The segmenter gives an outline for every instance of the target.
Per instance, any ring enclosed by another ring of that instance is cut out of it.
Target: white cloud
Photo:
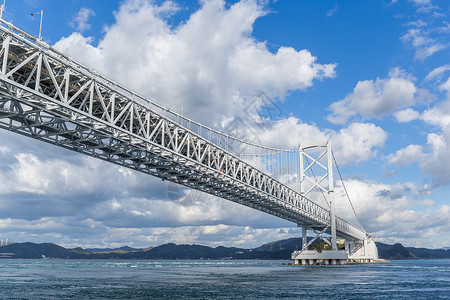
[[[424,6],[419,6],[417,10],[418,13],[428,13],[433,12],[433,16],[437,17],[441,17],[446,15],[444,14],[439,13],[435,10],[439,10],[439,6],[433,5],[422,5]]]
[[[410,108],[404,110],[402,110],[395,113],[395,116],[398,122],[401,123],[406,123],[414,120],[419,118],[420,114],[416,111]]]
[[[412,47],[416,48],[415,59],[423,61],[437,52],[447,48],[447,46],[443,44],[438,42],[434,39],[430,37],[430,31],[423,28],[425,24],[415,22],[417,23],[409,23],[409,24],[417,27],[413,28],[410,28],[407,33],[402,36],[401,39],[404,43],[409,43]]]
[[[0,154],[5,154],[11,151],[9,148],[4,146],[0,146]]]
[[[74,17],[70,25],[75,29],[81,32],[84,31],[88,30],[92,27],[91,26],[88,22],[90,17],[95,16],[95,12],[91,9],[83,7],[79,10],[78,14]]]
[[[423,112],[420,117],[424,122],[437,127],[436,131],[427,134],[427,145],[424,152],[424,155],[419,164],[421,169],[424,173],[432,176],[434,185],[442,185],[450,183],[450,162],[448,159],[448,155],[450,152],[450,97],[449,98],[439,103],[433,107]],[[450,96],[450,79],[449,79],[439,87],[444,91],[448,91],[449,95]]]
[[[450,32],[450,22],[444,21],[443,24],[443,26],[438,28],[438,31],[441,33],[446,33]]]
[[[449,77],[446,82],[442,84],[439,88],[442,90],[447,92],[450,99],[450,77]]]
[[[419,20],[415,21],[412,21],[406,24],[406,26],[423,27],[427,26],[428,24],[429,23],[422,21],[424,20]]]
[[[168,1],[158,6],[149,1],[125,1],[116,15],[116,23],[107,28],[97,47],[92,46],[93,39],[76,32],[59,41],[57,47],[112,78],[179,111],[183,110],[189,116],[209,124],[219,124],[234,117],[247,103],[248,99],[263,90],[274,98],[282,98],[291,91],[308,89],[317,80],[334,77],[335,64],[321,64],[311,52],[282,46],[270,53],[265,42],[256,41],[251,35],[255,21],[267,13],[258,1],[245,1],[229,6],[218,0],[204,2],[199,10],[178,27],[170,26],[167,17],[180,9]],[[132,242],[132,246],[148,246],[166,242],[238,245],[249,241],[246,246],[256,246],[263,242],[299,235],[284,221],[230,202],[201,194],[197,202],[195,193],[181,188],[172,199],[168,194],[168,186],[157,179],[88,158],[68,158],[70,154],[52,153],[43,158],[34,151],[24,152],[26,143],[16,142],[24,148],[7,144],[0,146],[0,212],[15,219],[0,219],[0,227],[19,240],[29,240],[30,232],[38,233],[37,243],[45,240],[76,246],[119,246]],[[368,230],[380,237],[404,239],[425,226],[431,230],[419,232],[423,236],[448,231],[449,207],[443,206],[429,213],[412,209],[414,202],[405,195],[412,192],[409,184],[389,185],[354,180],[348,182],[349,191]],[[370,123],[353,123],[341,129],[327,130],[312,124],[306,124],[294,117],[271,122],[264,130],[256,129],[256,136],[262,144],[284,147],[296,146],[298,142],[322,140],[330,138],[339,164],[366,161],[376,156],[389,135],[380,127]],[[420,102],[414,79],[397,68],[385,79],[360,81],[345,99],[332,105],[333,112],[329,117],[344,123],[358,114],[365,118],[378,118],[393,112],[400,123],[418,118],[418,112],[411,109],[394,112]],[[422,147],[421,168],[428,174],[450,178],[445,160],[449,152],[449,138],[445,131],[441,134],[428,134],[428,148]],[[450,121],[445,121],[449,114],[442,106],[436,106],[421,116],[426,122],[445,127]],[[420,151],[408,147],[391,156],[392,163],[403,164],[418,158]],[[434,45],[429,37],[420,30],[404,39],[419,49]],[[428,75],[434,79],[445,71],[440,70]],[[446,92],[448,81],[440,86]],[[423,205],[432,206],[431,201],[424,201]],[[24,203],[31,209],[23,210]]]
[[[180,244],[198,244],[214,246],[222,245],[249,248],[258,246],[269,241],[279,240],[301,235],[296,227],[264,228],[252,228],[248,226],[237,226],[220,224],[216,225],[190,226],[167,227],[163,226],[155,228],[146,227],[136,228],[126,228],[108,227],[91,219],[70,217],[47,217],[34,220],[12,219],[0,219],[0,227],[3,239],[7,238],[11,241],[18,242],[28,241],[39,243],[43,241],[57,243],[66,247],[82,247],[86,248],[101,247],[118,247],[126,245],[134,247],[146,247],[163,244],[169,241]]]
[[[246,100],[264,91],[272,97],[284,97],[290,90],[302,90],[312,86],[314,80],[333,77],[335,73],[335,64],[319,64],[316,58],[307,50],[298,51],[289,47],[280,47],[274,54],[267,49],[265,42],[256,41],[251,35],[255,21],[267,13],[258,1],[241,1],[227,8],[224,1],[216,0],[203,2],[201,8],[184,23],[175,28],[168,24],[166,17],[179,9],[166,3],[160,6],[144,0],[125,1],[116,14],[116,23],[107,28],[103,38],[95,48],[90,44],[91,40],[75,33],[54,45],[63,51],[67,48],[73,57],[87,63],[106,75],[148,97],[199,121],[212,125],[217,125],[243,108]],[[131,47],[134,55],[129,55]]]
[[[437,186],[449,183],[450,179],[450,163],[448,159],[448,155],[450,152],[450,128],[446,127],[441,135],[434,133],[428,134],[427,138],[428,152],[424,158],[420,162],[420,167],[424,173],[429,174],[433,177],[434,183]]]
[[[406,42],[410,42],[414,47],[418,47],[422,46],[431,42],[432,40],[427,37],[423,34],[422,33],[422,29],[414,28],[413,28],[408,30],[408,31],[405,35],[401,37],[402,40]]]
[[[438,43],[436,43],[416,50],[415,59],[422,60],[422,61],[426,59],[427,57],[431,56],[435,53],[444,49],[447,48],[445,45]]]
[[[438,6],[434,5],[433,5],[431,0],[410,0],[410,2],[414,3],[414,5],[418,7],[417,10],[418,13],[428,13],[434,10],[438,10],[439,8]],[[436,13],[435,11],[434,13]]]
[[[160,179],[139,173],[135,171],[124,173],[121,167],[93,158],[84,156],[41,142],[34,142],[29,138],[24,137],[5,131],[0,131],[0,138],[6,151],[0,151],[0,197],[14,202],[16,198],[24,198],[24,193],[35,195],[36,201],[46,196],[47,201],[52,201],[59,197],[62,201],[69,198],[79,199],[80,203],[90,199],[94,203],[100,198],[113,196],[124,197],[128,195],[129,190],[133,190],[133,196],[138,197],[144,194],[153,194],[155,198],[166,194],[167,186],[162,184]]]
[[[409,0],[415,4],[422,5],[427,5],[431,4],[431,0]]]
[[[326,16],[328,17],[333,16],[336,12],[338,8],[338,4],[336,2],[336,5],[331,9],[327,11]]]
[[[84,37],[79,33],[74,32],[68,38],[62,38],[55,46],[59,49],[67,54],[80,60],[80,62],[87,66],[94,67],[101,69],[101,51],[97,48],[90,45],[94,38],[88,37]]]
[[[443,101],[437,105],[423,112],[421,116],[421,119],[427,123],[433,125],[439,126],[442,128],[446,128],[449,124],[450,126],[450,101]]]
[[[345,164],[351,162],[359,163],[371,159],[377,154],[376,149],[383,146],[387,137],[387,133],[382,128],[370,123],[352,123],[349,127],[341,129],[340,131],[335,134],[332,140],[336,155],[339,164]]]
[[[257,136],[253,136],[252,140],[264,145],[288,149],[296,147],[301,143],[320,142],[327,141],[329,138],[332,142],[332,148],[336,155],[339,164],[346,164],[350,162],[354,162],[358,163],[369,160],[377,155],[377,148],[382,148],[387,138],[387,134],[382,128],[370,123],[353,123],[348,126],[337,131],[331,130],[322,130],[315,125],[306,124],[297,118],[291,116],[286,119],[270,122]],[[248,136],[252,136],[253,132],[257,132],[258,128],[247,128],[250,130],[244,134]]]
[[[241,219],[237,224],[221,223],[225,218],[219,218],[215,223],[201,224],[201,220],[188,225],[184,224],[174,226],[164,222],[158,226],[152,226],[153,221],[140,224],[131,224],[133,218],[126,218],[128,223],[119,226],[112,224],[113,218],[121,215],[108,214],[106,219],[102,219],[97,216],[97,209],[67,216],[51,217],[47,216],[29,220],[18,218],[10,218],[0,219],[0,227],[3,237],[7,237],[11,240],[40,242],[44,240],[62,244],[68,247],[80,246],[87,247],[118,247],[126,244],[136,247],[147,247],[151,245],[158,245],[169,241],[181,244],[186,243],[204,244],[214,246],[223,245],[232,246],[255,247],[268,241],[277,240],[300,235],[300,231],[286,222],[276,226],[259,226],[252,225],[264,220],[268,215],[248,209],[240,213],[241,205],[230,211],[220,203],[217,209],[221,208],[230,214],[236,214],[236,220]],[[377,240],[404,241],[409,245],[415,240],[437,238],[448,233],[450,229],[447,221],[450,216],[450,207],[446,205],[436,206],[430,199],[414,200],[410,196],[416,193],[417,184],[412,183],[391,185],[353,179],[345,182],[354,206],[363,225]],[[130,214],[135,210],[141,212],[159,207],[159,211],[169,213],[174,209],[182,214],[184,208],[171,201],[166,209],[157,203],[150,208],[151,202],[141,199],[130,199],[131,204],[122,199],[118,209],[131,209]],[[348,220],[354,220],[353,214],[340,184],[334,189],[338,215]],[[418,205],[427,206],[426,212],[412,208]],[[203,209],[212,204],[208,200]],[[120,224],[123,220],[119,218],[116,223]],[[138,219],[145,216],[135,215]],[[261,215],[255,217],[252,212]],[[155,217],[147,214],[150,219]],[[232,204],[222,199],[224,203]],[[111,210],[105,205],[104,209]],[[193,207],[203,204],[197,203]]]
[[[429,72],[430,73],[426,76],[425,81],[429,81],[435,79],[435,78],[439,78],[443,73],[450,70],[450,64],[448,64],[436,68]]]
[[[435,202],[433,200],[429,199],[424,199],[426,200],[423,200],[421,204],[426,206],[430,206],[434,205]]]
[[[388,156],[388,160],[389,164],[393,164],[399,166],[403,166],[408,165],[414,162],[419,160],[423,155],[422,151],[423,147],[419,145],[410,145],[405,148],[399,150],[394,153],[396,154],[392,154]]]
[[[415,183],[390,185],[367,181],[351,180],[346,180],[345,184],[350,193],[350,197],[357,213],[365,228],[369,232],[374,236],[377,241],[379,238],[393,242],[404,241],[407,245],[425,238],[437,238],[441,235],[444,236],[450,232],[450,228],[448,220],[450,217],[449,205],[443,205],[431,208],[425,212],[413,208],[416,204],[430,206],[430,202],[417,201],[408,196],[416,191],[410,189],[417,185]],[[335,194],[337,206],[337,211],[348,220],[352,219],[353,214],[341,186],[337,186]]]
[[[298,118],[291,116],[289,118],[273,122],[263,130],[260,130],[258,136],[258,142],[264,145],[289,149],[294,147],[302,143],[316,141],[325,141],[329,138],[327,134],[319,129],[317,126],[304,123]]]
[[[418,90],[410,78],[405,77],[398,69],[394,72],[391,72],[390,77],[386,79],[382,79],[359,81],[353,91],[342,100],[331,104],[329,109],[333,112],[327,116],[327,120],[336,124],[344,124],[352,117],[359,114],[364,118],[379,118],[387,114],[393,113],[398,109],[414,105],[418,99],[416,97]]]

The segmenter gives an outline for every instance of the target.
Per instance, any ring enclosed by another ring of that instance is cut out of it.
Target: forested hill
[[[292,252],[301,247],[302,243],[301,238],[292,238],[262,245],[256,248],[248,249],[220,246],[215,248],[201,245],[179,245],[170,243],[148,248],[132,248],[127,246],[115,249],[86,249],[78,248],[68,249],[55,244],[47,243],[36,244],[34,243],[12,243],[6,246],[0,246],[0,258],[28,258],[32,259],[41,258],[88,259],[276,259],[289,260]],[[432,249],[405,247],[399,243],[392,245],[377,243],[380,258],[391,260],[396,259],[425,259],[450,258],[450,249]]]

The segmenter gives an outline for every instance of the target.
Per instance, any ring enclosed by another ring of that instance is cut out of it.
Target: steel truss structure
[[[330,211],[318,205],[301,194],[240,159],[221,145],[220,138],[227,136],[211,129],[207,133],[209,138],[182,125],[187,119],[178,115],[178,121],[164,115],[165,109],[100,75],[9,23],[0,19],[0,45],[0,127],[10,131],[75,151],[170,181],[271,214],[315,230],[330,232]],[[366,232],[336,216],[336,231],[338,236],[349,240],[360,241],[366,237]]]

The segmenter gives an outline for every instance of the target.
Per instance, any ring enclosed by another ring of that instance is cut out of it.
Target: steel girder
[[[132,93],[90,70],[53,49],[25,34],[17,34],[18,28],[10,29],[0,26],[0,127],[24,135],[126,167],[208,193],[279,217],[310,228],[326,228],[330,223],[330,212],[227,151],[220,146],[157,112],[147,103],[136,98]],[[352,240],[365,239],[366,233],[342,219],[336,218],[337,236]]]

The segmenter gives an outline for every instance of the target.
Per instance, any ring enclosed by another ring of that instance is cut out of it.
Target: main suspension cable
[[[339,168],[337,164],[337,162],[333,152],[332,153],[333,159],[340,178],[345,192],[348,200],[355,216],[358,223],[362,230],[366,232],[366,231],[360,221],[357,215],[355,210],[348,193],[344,182],[340,172]]]

